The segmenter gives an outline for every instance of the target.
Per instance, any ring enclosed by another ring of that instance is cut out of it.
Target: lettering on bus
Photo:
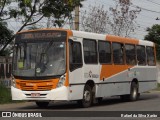
[[[84,73],[84,77],[87,78],[99,78],[99,75],[97,74],[93,74],[91,70],[87,73]]]
[[[62,36],[61,32],[51,32],[43,33],[45,32],[41,32],[37,33],[22,33],[21,35],[21,39],[34,39],[39,38],[37,39],[50,38],[57,38]]]

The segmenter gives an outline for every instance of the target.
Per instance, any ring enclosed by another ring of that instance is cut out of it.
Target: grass
[[[16,101],[14,100],[13,102],[11,94],[11,89],[5,87],[4,85],[0,84],[0,104],[14,103],[18,103],[23,102],[25,101]]]
[[[13,102],[12,101],[11,94],[11,92],[9,88],[7,88],[1,84],[0,85],[0,104],[9,103]]]
[[[158,87],[154,90],[159,91],[160,91],[160,83],[158,83],[157,86]]]

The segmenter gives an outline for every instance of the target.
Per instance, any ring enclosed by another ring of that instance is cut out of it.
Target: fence
[[[12,58],[10,57],[1,57],[0,55],[0,84],[2,84],[6,86],[6,87],[10,87],[11,85],[11,77],[12,67],[11,69],[12,65]]]

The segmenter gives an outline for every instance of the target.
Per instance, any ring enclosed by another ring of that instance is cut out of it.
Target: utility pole
[[[75,30],[79,30],[79,6],[76,6],[75,9]]]

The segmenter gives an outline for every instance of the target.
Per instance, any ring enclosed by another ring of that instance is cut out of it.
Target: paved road
[[[77,102],[71,102],[55,103],[51,103],[47,108],[43,109],[38,108],[35,104],[34,102],[29,102],[14,104],[10,104],[0,105],[0,111],[34,111],[38,112],[43,111],[80,111],[160,111],[160,92],[152,92],[148,93],[145,93],[141,94],[140,100],[139,100],[135,102],[124,102],[120,101],[119,97],[110,97],[103,100],[101,104],[96,104],[93,106],[89,108],[79,108],[79,106],[75,103]],[[87,118],[93,120],[97,119],[101,120],[102,119],[107,119],[102,117],[99,118],[95,117],[93,118],[91,117]],[[158,120],[158,118],[141,118],[141,120],[145,119],[150,120]],[[65,118],[60,118],[63,120],[69,120],[69,118],[63,117]],[[117,118],[108,118],[111,120],[116,120]],[[81,117],[77,119],[84,119]],[[120,119],[125,119],[123,118],[118,118]],[[51,118],[47,118],[45,119],[49,119]],[[130,119],[134,119],[136,118],[132,118]],[[57,119],[56,117],[55,119]]]
[[[0,105],[0,110],[11,110],[16,111],[14,110],[21,111],[32,111],[30,110],[41,111],[62,111],[66,110],[69,111],[160,111],[160,92],[151,92],[149,93],[145,93],[141,94],[141,96],[139,100],[134,102],[123,102],[118,98],[120,97],[109,97],[104,99],[101,104],[96,104],[93,106],[89,108],[79,108],[79,107],[76,102],[68,102],[50,103],[50,104],[47,108],[43,109],[38,108],[34,102],[30,102],[18,103],[10,104]]]

